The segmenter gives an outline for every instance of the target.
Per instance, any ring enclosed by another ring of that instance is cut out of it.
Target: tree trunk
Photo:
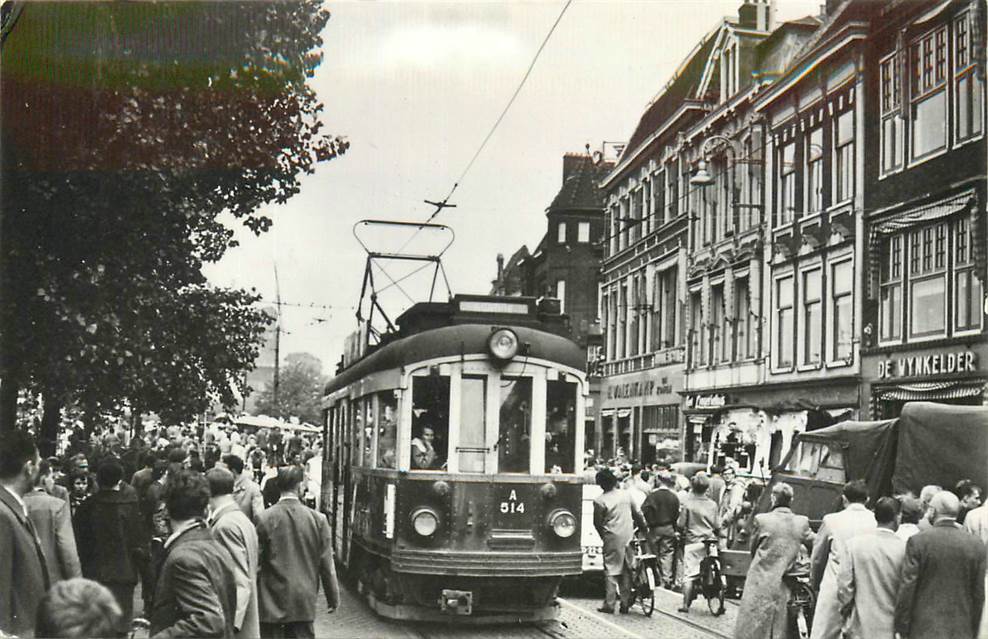
[[[43,397],[44,410],[37,442],[39,452],[42,457],[52,456],[56,454],[57,444],[61,419],[62,402],[46,392]]]
[[[17,407],[18,385],[13,376],[5,376],[0,382],[0,433],[8,432],[14,429],[16,422]]]

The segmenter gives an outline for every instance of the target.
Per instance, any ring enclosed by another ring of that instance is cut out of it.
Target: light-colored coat
[[[37,606],[49,586],[49,582],[43,552],[33,532],[33,527],[21,506],[5,488],[0,485],[0,634],[4,633],[28,637],[33,636]]]
[[[69,503],[50,495],[41,488],[37,488],[22,497],[28,509],[28,515],[33,523],[44,553],[51,583],[82,576],[81,567],[71,520]]]
[[[906,542],[889,529],[878,528],[871,532],[861,534],[847,541],[841,562],[838,583],[838,599],[840,607],[846,618],[845,631],[847,639],[892,639],[894,635],[894,617],[896,600],[900,583],[900,572],[905,554]]]
[[[814,583],[820,583],[810,639],[839,639],[842,623],[837,594],[840,562],[847,541],[859,534],[874,530],[877,526],[873,513],[860,503],[851,503],[844,510],[824,516],[813,550],[812,559]]]
[[[608,575],[619,576],[626,562],[629,545],[634,533],[634,507],[633,499],[627,490],[615,489],[603,493],[594,499],[594,525],[602,540],[604,568]]]
[[[231,567],[236,581],[236,611],[234,619],[235,637],[239,639],[256,639],[260,637],[257,587],[258,555],[258,538],[254,525],[234,502],[220,508],[210,516],[210,525],[214,538],[227,549],[234,561]]]
[[[264,503],[262,493],[260,487],[250,479],[245,471],[236,478],[233,492],[233,496],[241,511],[245,513],[252,523],[257,523],[259,514],[264,510]]]
[[[988,550],[988,503],[972,510],[967,513],[964,523],[964,528],[981,539]],[[979,639],[988,639],[988,597],[983,608],[980,627],[977,635]],[[988,574],[986,574],[986,590],[988,590]]]
[[[814,537],[807,516],[793,514],[788,507],[778,507],[772,511],[755,516],[751,545],[752,560],[747,575],[734,633],[735,639],[785,639],[788,635],[787,605],[789,590],[782,579],[799,554],[802,546],[809,552]]]

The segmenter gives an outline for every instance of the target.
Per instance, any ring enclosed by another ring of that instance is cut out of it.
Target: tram
[[[584,353],[571,341],[557,299],[455,295],[446,302],[415,303],[396,319],[394,331],[353,361],[346,362],[324,389],[325,442],[322,508],[332,525],[337,562],[380,616],[399,619],[455,618],[460,620],[527,621],[551,619],[557,615],[556,593],[562,577],[581,574],[581,483],[584,403],[587,392]]]

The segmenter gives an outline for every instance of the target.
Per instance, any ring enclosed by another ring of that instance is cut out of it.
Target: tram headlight
[[[563,509],[559,509],[552,512],[548,519],[549,525],[557,536],[564,539],[573,536],[577,529],[577,521],[573,514],[567,510]]]
[[[437,514],[429,508],[421,508],[414,511],[411,516],[411,523],[416,533],[423,537],[428,537],[434,534],[439,526],[439,519]]]
[[[503,328],[493,331],[488,340],[488,349],[491,355],[498,360],[505,361],[512,359],[518,353],[519,347],[519,342],[517,334],[512,329]]]

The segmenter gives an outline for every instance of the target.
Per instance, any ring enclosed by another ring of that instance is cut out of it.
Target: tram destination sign
[[[878,363],[878,377],[882,379],[962,373],[972,373],[978,370],[976,353],[969,351],[940,353],[921,356],[915,356],[884,360]]]

